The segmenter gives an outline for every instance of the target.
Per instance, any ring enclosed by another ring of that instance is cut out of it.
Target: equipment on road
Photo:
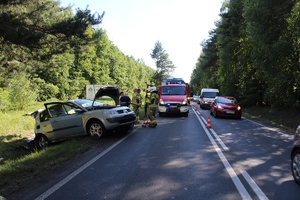
[[[212,128],[210,120],[210,116],[208,116],[208,119],[206,128]]]

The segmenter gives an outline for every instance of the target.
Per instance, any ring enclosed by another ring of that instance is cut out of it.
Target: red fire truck
[[[168,78],[164,81],[163,81],[159,89],[159,94],[160,98],[158,108],[159,115],[161,116],[164,114],[182,114],[182,115],[187,117],[189,112],[189,105],[190,89],[188,83],[186,83],[180,78]]]

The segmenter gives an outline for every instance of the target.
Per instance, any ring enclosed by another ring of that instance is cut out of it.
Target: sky
[[[172,76],[176,78],[182,78],[188,83],[201,52],[201,42],[209,37],[209,31],[215,28],[215,22],[219,20],[220,10],[223,0],[83,0],[60,0],[62,6],[72,6],[75,14],[76,8],[84,9],[88,7],[92,13],[96,12],[100,14],[105,13],[102,24],[98,27],[105,29],[110,40],[126,55],[134,57],[136,59],[143,59],[146,65],[156,69],[155,61],[151,58],[151,54],[156,42],[160,41],[163,47],[176,68]]]

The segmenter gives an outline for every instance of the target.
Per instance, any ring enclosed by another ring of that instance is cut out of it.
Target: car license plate
[[[226,111],[227,114],[235,114],[235,112],[233,111]]]
[[[170,106],[170,108],[175,109],[178,107],[176,106]]]

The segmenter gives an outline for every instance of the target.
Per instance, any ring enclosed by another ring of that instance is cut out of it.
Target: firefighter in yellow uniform
[[[153,128],[157,126],[156,117],[155,118],[158,103],[159,97],[158,93],[156,89],[156,87],[151,87],[150,89],[149,87],[149,92],[151,92],[150,99],[150,104],[148,106],[147,112],[149,116],[151,122],[148,126]]]
[[[144,127],[146,127],[146,125],[148,122],[148,107],[150,103],[150,98],[151,94],[147,88],[146,92],[145,101],[145,110],[144,121],[142,125]]]
[[[137,118],[136,123],[137,125],[139,122],[139,108],[140,108],[142,103],[141,100],[141,96],[140,94],[141,90],[139,89],[135,89],[134,92],[132,99],[132,106],[133,110],[135,113]]]

